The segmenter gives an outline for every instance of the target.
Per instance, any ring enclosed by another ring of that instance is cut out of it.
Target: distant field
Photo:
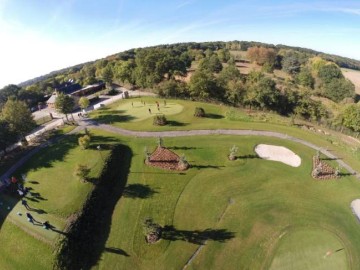
[[[343,75],[352,82],[355,86],[355,90],[357,94],[360,94],[360,71],[356,70],[346,69],[342,68]]]

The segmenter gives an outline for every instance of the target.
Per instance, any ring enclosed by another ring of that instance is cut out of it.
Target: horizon
[[[307,48],[322,52],[360,60],[360,52],[355,44],[360,44],[360,2],[347,0],[339,2],[333,0],[323,1],[314,1],[304,0],[293,3],[283,0],[278,0],[268,3],[264,0],[257,0],[240,3],[234,0],[230,0],[225,3],[209,2],[202,0],[175,1],[170,3],[163,0],[152,2],[108,0],[101,4],[96,1],[72,0],[43,2],[35,0],[23,2],[16,0],[0,0],[0,33],[4,41],[0,52],[1,66],[0,88],[10,84],[17,84],[49,73],[61,69],[103,58],[129,49],[167,44],[189,42],[228,41],[255,41],[277,45],[278,44]]]

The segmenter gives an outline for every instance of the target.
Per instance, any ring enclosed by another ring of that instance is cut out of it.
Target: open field
[[[360,245],[359,222],[351,211],[350,202],[360,197],[360,182],[353,177],[345,175],[338,180],[315,180],[311,177],[313,149],[294,142],[269,137],[253,136],[232,136],[218,135],[164,138],[164,145],[179,155],[184,154],[192,168],[183,172],[162,170],[144,165],[144,149],[154,150],[157,144],[154,138],[127,137],[92,129],[92,142],[89,150],[81,150],[77,143],[77,135],[69,135],[61,141],[41,150],[18,171],[16,175],[27,174],[27,187],[32,188],[29,205],[39,211],[33,215],[41,221],[48,220],[60,231],[64,228],[67,218],[80,209],[94,186],[82,183],[73,175],[76,164],[83,163],[92,168],[90,177],[95,182],[103,167],[103,161],[109,152],[109,145],[122,143],[129,150],[124,156],[125,162],[118,163],[123,172],[128,172],[127,177],[118,179],[126,185],[120,198],[107,198],[115,204],[102,220],[104,228],[99,228],[103,241],[93,241],[100,252],[91,266],[95,269],[182,269],[196,251],[197,253],[186,269],[288,269],[289,261],[298,263],[297,267],[310,263],[304,269],[353,269],[360,264]],[[101,122],[128,129],[152,131],[203,129],[249,129],[272,130],[300,138],[325,147],[339,155],[354,168],[359,169],[359,157],[343,146],[331,143],[336,139],[335,135],[322,135],[290,125],[289,119],[269,114],[232,109],[227,106],[177,100],[166,100],[166,106],[162,99],[144,98],[146,106],[140,106],[140,98],[119,101],[109,107],[92,113],[91,117]],[[0,240],[6,252],[0,253],[0,269],[14,265],[20,268],[27,262],[29,269],[46,269],[54,259],[53,248],[60,234],[30,224],[25,218],[16,214],[25,211],[16,198],[1,196],[0,200],[11,206],[10,212],[4,207],[0,208],[1,220]],[[301,158],[301,166],[292,167],[282,163],[258,158],[254,150],[257,144],[267,144],[287,147]],[[164,228],[162,238],[158,243],[150,245],[145,242],[142,223],[146,217],[151,217]],[[152,117],[146,109],[157,109],[156,100],[170,122],[168,126],[158,127],[152,126]],[[193,118],[194,107],[203,107],[207,114],[204,118]],[[229,161],[227,157],[233,144],[238,146],[237,160]],[[14,243],[25,242],[17,247],[21,259],[10,255]],[[35,252],[43,254],[41,260],[31,263]],[[336,252],[325,261],[322,257],[330,251]],[[324,161],[335,167],[335,161]],[[101,152],[95,148],[101,144]],[[88,234],[90,241],[94,235]]]
[[[343,75],[352,82],[355,86],[355,92],[358,94],[360,94],[360,71],[356,70],[346,69],[342,68]]]
[[[360,187],[358,181],[351,177],[345,177],[338,181],[316,181],[310,177],[312,151],[300,145],[270,138],[253,137],[209,136],[203,137],[165,138],[165,145],[177,153],[186,155],[187,159],[193,167],[184,173],[165,171],[144,165],[143,149],[146,145],[152,150],[156,143],[154,139],[139,139],[121,138],[121,141],[131,146],[133,153],[131,168],[127,182],[128,190],[136,187],[143,192],[122,197],[116,206],[112,218],[112,225],[106,246],[120,251],[118,253],[105,250],[99,263],[98,269],[105,269],[109,267],[125,269],[181,269],[199,247],[199,242],[206,240],[206,244],[186,269],[258,269],[270,267],[273,258],[280,258],[280,264],[286,267],[286,260],[281,264],[282,252],[279,247],[280,235],[299,228],[311,239],[314,230],[327,230],[332,232],[322,237],[323,242],[313,249],[324,255],[330,249],[338,248],[334,243],[333,234],[340,238],[340,247],[346,256],[341,259],[338,265],[346,265],[346,269],[359,264],[360,234],[358,234],[359,225],[349,206],[351,199],[359,195]],[[303,162],[299,168],[293,168],[282,163],[263,160],[254,157],[254,146],[259,143],[263,143],[286,146],[300,156]],[[147,217],[151,217],[162,226],[168,226],[163,240],[153,245],[146,244],[142,231],[142,222]],[[239,147],[238,160],[232,162],[227,159],[228,149],[234,144]],[[304,240],[298,247],[304,255],[313,242]],[[314,254],[315,259],[322,269],[327,266]],[[299,258],[295,252],[291,255],[294,259]]]
[[[135,104],[140,104],[140,99],[123,100],[115,103],[108,107],[91,113],[90,117],[97,121],[126,129],[133,130],[161,131],[170,130],[216,129],[248,129],[276,131],[309,141],[324,148],[330,149],[340,157],[345,159],[354,168],[360,171],[360,152],[356,150],[360,146],[358,142],[354,141],[351,145],[347,145],[348,137],[339,133],[327,131],[328,135],[324,135],[324,130],[314,125],[314,131],[306,130],[299,127],[305,122],[296,119],[296,125],[291,125],[289,118],[284,117],[266,112],[249,112],[248,110],[231,108],[223,105],[217,105],[209,103],[192,102],[181,100],[167,100],[166,106],[170,108],[179,104],[184,109],[179,113],[169,115],[165,114],[169,123],[167,126],[154,126],[152,117],[149,118],[145,111],[144,117],[133,119],[132,114],[136,112],[139,108],[131,108],[131,102]],[[154,106],[157,100],[160,104],[160,110],[163,110],[163,99],[147,98],[143,98],[148,106]],[[192,116],[196,107],[203,107],[206,113],[206,117],[200,118]],[[115,109],[120,106],[127,109],[117,110]]]

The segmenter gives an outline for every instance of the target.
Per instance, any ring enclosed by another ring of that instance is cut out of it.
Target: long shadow
[[[172,120],[168,120],[167,123],[167,125],[172,126],[177,126],[175,127],[180,126],[186,126],[190,124],[186,123],[185,123]]]
[[[90,269],[96,265],[103,252],[111,252],[121,254],[121,249],[110,249],[105,247],[110,231],[112,215],[115,207],[122,195],[127,181],[131,160],[133,154],[130,148],[124,145],[116,145],[105,163],[107,164],[100,177],[100,179],[88,199],[85,203],[80,215],[76,220],[69,224],[66,233],[68,237],[64,237],[60,243],[60,249],[57,255],[56,266],[61,269]]]
[[[161,234],[161,238],[166,240],[175,241],[184,241],[189,242],[195,244],[202,245],[208,240],[215,241],[223,243],[235,237],[235,233],[228,231],[225,229],[211,229],[209,228],[205,230],[201,231],[197,230],[192,231],[186,230],[180,230],[171,225],[167,225],[162,228]]]
[[[185,147],[187,146],[179,147],[175,146],[173,147],[168,147],[168,149],[175,150],[190,150],[201,149],[203,148],[195,147]]]
[[[191,164],[190,166],[191,168],[195,168],[199,170],[202,169],[220,169],[222,167],[226,167],[224,166],[208,165],[195,165]]]
[[[161,174],[176,175],[186,175],[186,173],[172,172],[174,173],[168,172],[143,172],[145,171],[141,172],[136,172],[133,171],[129,173],[138,174]]]
[[[109,247],[105,247],[104,251],[107,252],[116,254],[121,255],[128,257],[131,255],[127,254],[127,252],[119,248]]]
[[[339,157],[335,158],[325,157],[320,159],[322,160],[326,160],[330,161],[335,160],[342,160],[342,158],[337,158]]]
[[[254,155],[248,154],[250,155],[236,156],[236,159],[259,159],[261,158],[257,155],[256,155],[252,154]]]
[[[124,188],[123,195],[124,197],[133,198],[135,199],[136,198],[144,199],[152,197],[155,193],[158,193],[147,185],[137,184],[130,184]]]
[[[124,115],[114,114],[112,115],[108,114],[104,115],[106,114],[102,115],[98,115],[95,117],[94,118],[95,120],[101,123],[106,123],[104,124],[111,123],[109,124],[116,122],[128,122],[137,118],[131,115]]]
[[[222,119],[225,117],[223,115],[215,114],[205,114],[206,119],[207,118],[214,119]]]

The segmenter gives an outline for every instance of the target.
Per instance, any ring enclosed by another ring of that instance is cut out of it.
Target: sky
[[[273,0],[130,0],[0,0],[0,88],[8,84],[16,84],[59,69],[105,57],[128,49],[163,44],[193,41],[221,41],[244,40],[304,47],[360,60],[360,0],[299,0],[295,1]]]

